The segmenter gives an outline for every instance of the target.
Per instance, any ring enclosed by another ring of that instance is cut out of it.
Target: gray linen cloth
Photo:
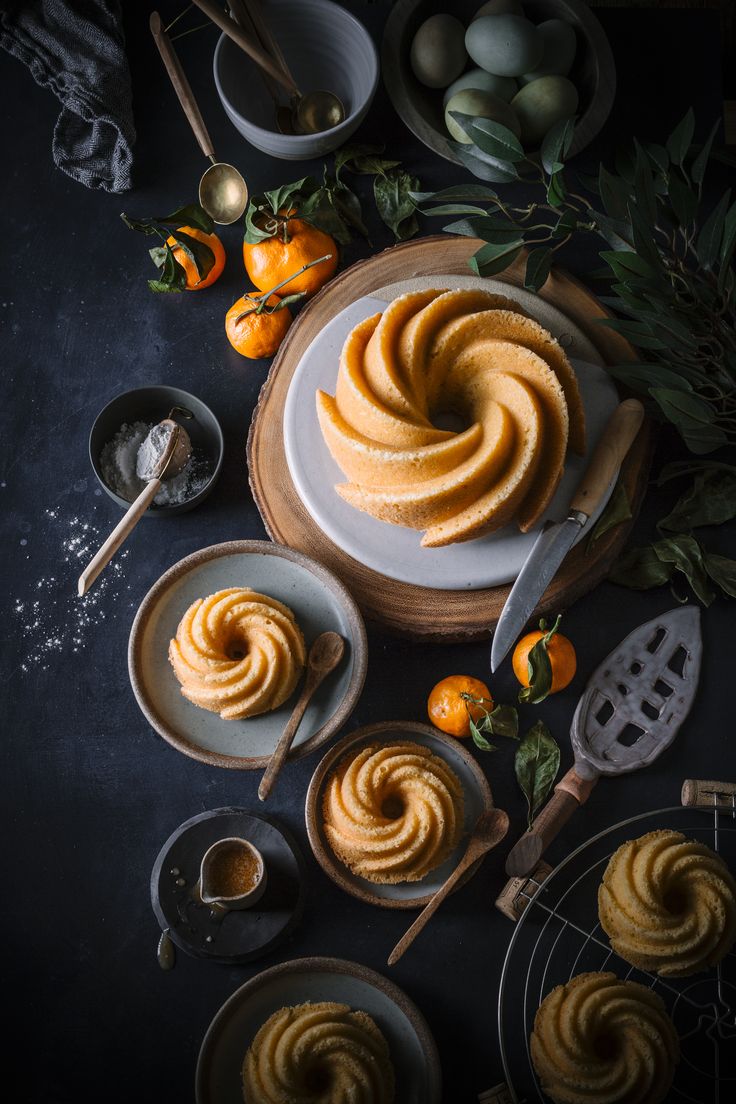
[[[54,161],[65,173],[89,187],[120,193],[131,187],[132,147],[135,141],[130,75],[124,45],[120,4],[113,0],[0,0],[0,45],[28,66],[37,84],[52,89],[63,105],[54,130],[52,149]]]

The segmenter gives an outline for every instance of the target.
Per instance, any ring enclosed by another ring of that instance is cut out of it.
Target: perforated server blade
[[[507,858],[506,871],[511,877],[527,876],[572,814],[588,797],[600,775],[621,775],[648,765],[671,744],[691,708],[698,685],[702,651],[699,608],[684,605],[638,627],[621,642],[593,673],[575,711],[570,732],[575,761],[572,769],[559,781],[552,796],[527,832],[519,839]]]

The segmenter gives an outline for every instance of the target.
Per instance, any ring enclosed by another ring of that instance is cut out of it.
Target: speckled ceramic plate
[[[397,721],[364,726],[340,740],[328,752],[319,764],[310,782],[305,804],[305,818],[309,840],[315,857],[329,877],[345,891],[365,902],[387,908],[421,908],[426,904],[454,870],[466,848],[468,835],[481,813],[494,807],[489,783],[472,753],[465,748],[462,742],[422,723]],[[328,775],[343,758],[367,744],[405,743],[409,741],[421,744],[446,761],[459,778],[463,788],[465,801],[463,834],[456,848],[444,863],[419,881],[386,885],[378,884],[353,874],[335,855],[323,830],[322,797]],[[470,869],[463,881],[467,881],[479,868],[480,861]]]
[[[424,1017],[402,990],[379,974],[356,963],[333,958],[303,958],[280,964],[258,975],[238,989],[218,1011],[204,1038],[197,1063],[195,1095],[197,1104],[242,1104],[241,1069],[245,1054],[256,1033],[269,1016],[282,1007],[312,1001],[335,1001],[369,1013],[387,1040],[396,1073],[396,1104],[440,1104],[442,1083],[437,1048]]]
[[[346,653],[337,670],[328,677],[312,699],[296,735],[290,758],[297,758],[313,751],[338,731],[353,710],[363,687],[367,663],[367,646],[363,619],[348,591],[330,571],[301,553],[264,541],[235,541],[212,546],[190,555],[170,568],[146,595],[134,620],[129,642],[128,661],[131,684],[140,707],[153,728],[179,751],[206,763],[236,769],[264,769],[293,708],[300,687],[280,709],[243,721],[227,721],[190,703],[183,696],[168,659],[168,646],[185,611],[194,600],[230,586],[246,586],[275,598],[291,607],[309,646],[320,633],[332,629],[346,640]]]
[[[454,275],[417,278],[393,284],[351,304],[326,325],[305,352],[291,380],[284,410],[284,443],[288,466],[296,491],[317,525],[341,550],[365,566],[394,580],[439,589],[478,589],[508,584],[516,578],[545,520],[562,517],[588,460],[568,453],[563,478],[548,510],[533,531],[522,534],[514,524],[475,540],[434,549],[422,548],[420,531],[380,521],[346,503],[333,488],[346,479],[327,449],[319,425],[314,397],[318,388],[334,394],[340,351],[349,331],[359,322],[382,310],[397,295],[427,287],[476,287],[512,297],[555,336],[562,339],[576,369],[585,408],[590,453],[619,400],[616,389],[591,342],[564,314],[537,296],[506,283],[469,276]],[[608,493],[594,514],[593,523],[604,507]]]

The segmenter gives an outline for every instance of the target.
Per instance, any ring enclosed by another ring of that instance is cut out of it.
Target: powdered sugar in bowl
[[[166,417],[173,407],[180,407],[194,415],[182,422],[191,440],[192,455],[184,470],[172,480],[165,482],[145,516],[163,517],[187,511],[199,504],[210,494],[220,473],[224,446],[222,431],[216,416],[201,400],[181,389],[162,385],[135,389],[119,395],[106,405],[95,420],[89,437],[89,453],[93,469],[102,487],[123,509],[127,509],[143,485],[136,470],[138,452],[151,427]]]

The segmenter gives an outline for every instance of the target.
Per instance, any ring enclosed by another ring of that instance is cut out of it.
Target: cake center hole
[[[444,409],[432,412],[432,424],[437,429],[450,431],[454,433],[460,433],[466,430],[470,424],[469,419],[456,410]]]
[[[687,908],[687,898],[685,893],[677,887],[669,890],[664,894],[663,903],[668,912],[674,915],[679,915],[685,912]]]
[[[321,1066],[314,1066],[306,1072],[304,1080],[304,1087],[309,1093],[320,1094],[325,1092],[330,1089],[331,1079],[328,1070]]]
[[[391,820],[398,819],[403,815],[404,810],[404,806],[401,798],[395,795],[389,795],[383,802],[381,808],[381,812],[384,817]]]
[[[245,658],[248,653],[248,649],[245,641],[236,639],[236,640],[231,641],[226,651],[227,656],[230,660],[239,661]]]
[[[596,1055],[602,1060],[607,1061],[616,1057],[619,1048],[617,1040],[613,1036],[606,1034],[601,1034],[595,1039],[594,1046]]]

